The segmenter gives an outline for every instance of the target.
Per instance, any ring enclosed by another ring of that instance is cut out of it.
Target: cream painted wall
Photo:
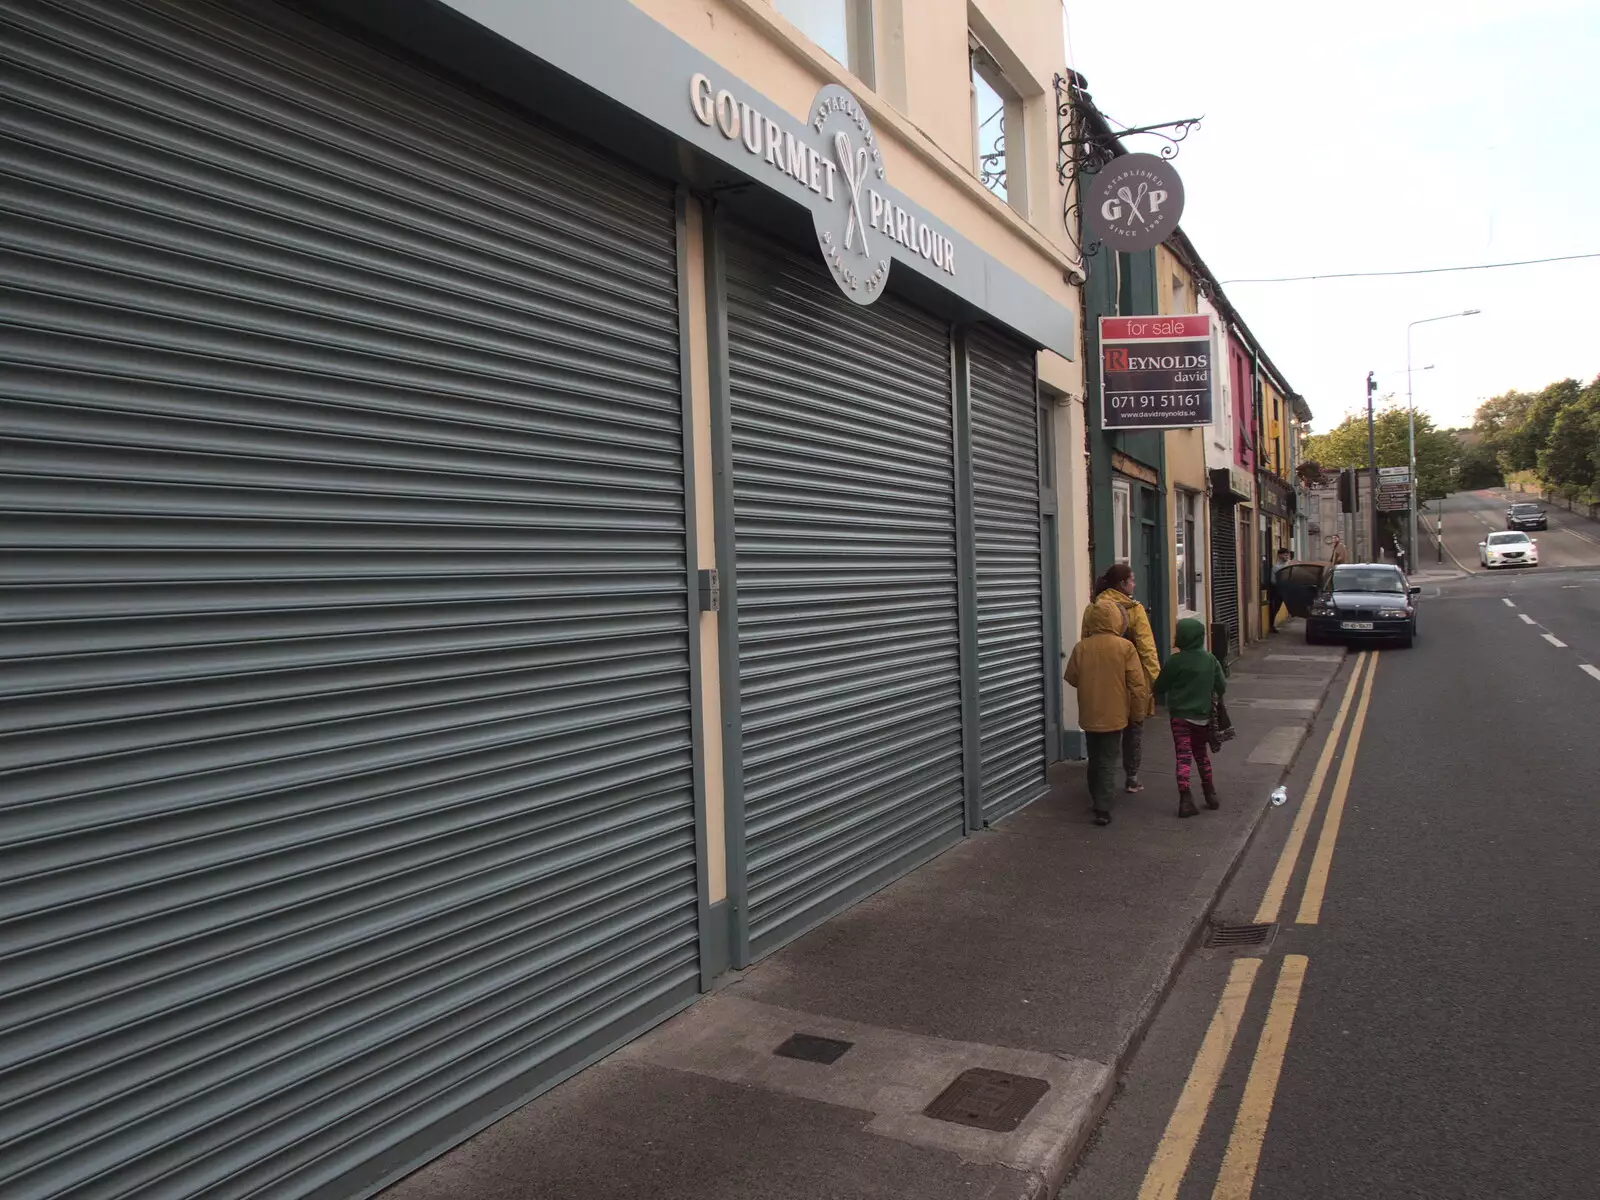
[[[685,248],[686,261],[690,403],[694,473],[692,481],[698,568],[716,568],[709,340],[706,288],[705,243],[701,208],[691,202],[686,211]],[[705,796],[706,890],[709,903],[720,903],[727,895],[725,796],[717,613],[699,613],[699,663],[703,750],[703,788]]]
[[[1061,188],[1055,177],[1053,151],[1048,156],[1049,169],[1030,173],[1030,207],[1038,225],[1031,224],[981,186],[974,173],[967,43],[967,9],[963,0],[901,0],[906,112],[864,85],[779,15],[770,0],[634,0],[635,5],[800,119],[820,86],[827,82],[841,83],[860,97],[878,135],[889,181],[984,250],[1078,314],[1080,290],[1065,277],[1078,268],[1061,224]],[[1047,120],[1030,120],[1030,142],[1054,138],[1053,111]],[[1056,0],[997,0],[998,9],[1029,6],[1059,12]],[[1061,33],[1056,26],[1048,53],[1061,58]],[[894,70],[878,72],[891,89],[899,87]],[[891,14],[886,8],[876,23],[880,28]],[[1046,50],[1031,50],[1043,60]]]
[[[1085,398],[1081,387],[1074,393],[1053,396],[1054,461],[1056,468],[1058,591],[1058,622],[1061,633],[1061,659],[1053,666],[1060,680],[1067,658],[1076,642],[1082,613],[1089,603],[1093,575],[1089,544],[1089,480],[1084,451],[1086,425]],[[1066,731],[1078,730],[1077,690],[1064,684],[1058,689],[1061,697],[1061,728]]]

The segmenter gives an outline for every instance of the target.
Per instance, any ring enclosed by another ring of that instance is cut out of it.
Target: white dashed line
[[[1596,679],[1600,681],[1600,668],[1589,664],[1580,664],[1580,669],[1584,671]]]
[[[1502,597],[1503,603],[1509,607],[1515,608],[1516,604],[1508,597]]]
[[[1558,648],[1567,648],[1567,644],[1561,641],[1551,633],[1545,633],[1541,636],[1552,645]]]
[[[1531,617],[1524,613],[1519,613],[1519,618],[1525,623],[1529,625],[1534,625],[1536,623]]]

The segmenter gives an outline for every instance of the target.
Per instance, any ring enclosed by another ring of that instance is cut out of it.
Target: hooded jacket
[[[1165,697],[1169,712],[1173,717],[1199,721],[1209,720],[1212,713],[1212,696],[1226,693],[1226,679],[1220,662],[1204,648],[1206,632],[1203,623],[1193,618],[1184,618],[1177,623],[1176,632],[1177,653],[1169,659],[1156,681],[1153,690],[1155,697]]]
[[[1109,602],[1118,606],[1127,618],[1126,636],[1135,647],[1144,672],[1147,689],[1160,674],[1161,665],[1148,615],[1143,605],[1134,598],[1115,588],[1105,588],[1095,598],[1089,609],[1085,610],[1081,636],[1088,636],[1088,618],[1094,604]],[[1136,722],[1154,713],[1153,697],[1149,704],[1148,711],[1135,717]]]
[[[1085,636],[1076,644],[1065,669],[1065,681],[1078,690],[1079,725],[1086,731],[1103,733],[1123,730],[1131,721],[1141,720],[1152,702],[1142,663],[1133,643],[1123,636],[1124,618],[1121,607],[1108,602],[1090,605],[1083,622]]]

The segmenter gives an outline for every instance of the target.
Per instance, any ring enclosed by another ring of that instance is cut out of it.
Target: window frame
[[[1114,480],[1112,486],[1113,561],[1131,565],[1133,518],[1131,485],[1123,480]]]
[[[773,0],[773,5],[778,14],[796,28],[815,45],[859,80],[870,90],[876,90],[876,69],[875,0],[836,0],[842,9],[846,41],[846,60],[841,60],[814,35],[815,26],[808,29],[803,12],[785,10],[785,0]],[[789,0],[798,5],[805,0]],[[810,0],[811,4],[827,0]]]
[[[980,124],[977,81],[981,80],[1001,102],[999,142],[1003,149],[1000,191],[985,182],[984,187],[1024,218],[1028,213],[1027,195],[1028,185],[1026,146],[1027,111],[1020,89],[1009,79],[996,54],[989,50],[977,33],[968,29],[968,75],[972,133],[972,167],[975,174],[983,183],[984,131]]]

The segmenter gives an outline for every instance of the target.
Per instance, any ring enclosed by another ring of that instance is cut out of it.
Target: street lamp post
[[[1369,372],[1366,385],[1367,399],[1367,429],[1370,514],[1369,518],[1370,542],[1365,561],[1376,562],[1380,560],[1379,544],[1380,521],[1378,506],[1378,479],[1376,462],[1373,396],[1377,388],[1375,372]]]
[[[1415,438],[1415,417],[1412,378],[1413,372],[1412,366],[1411,333],[1415,325],[1480,314],[1481,310],[1470,309],[1411,322],[1407,327],[1407,387],[1408,409],[1409,479],[1410,499],[1408,519],[1408,565],[1414,569],[1417,558],[1418,502],[1418,489]]]

